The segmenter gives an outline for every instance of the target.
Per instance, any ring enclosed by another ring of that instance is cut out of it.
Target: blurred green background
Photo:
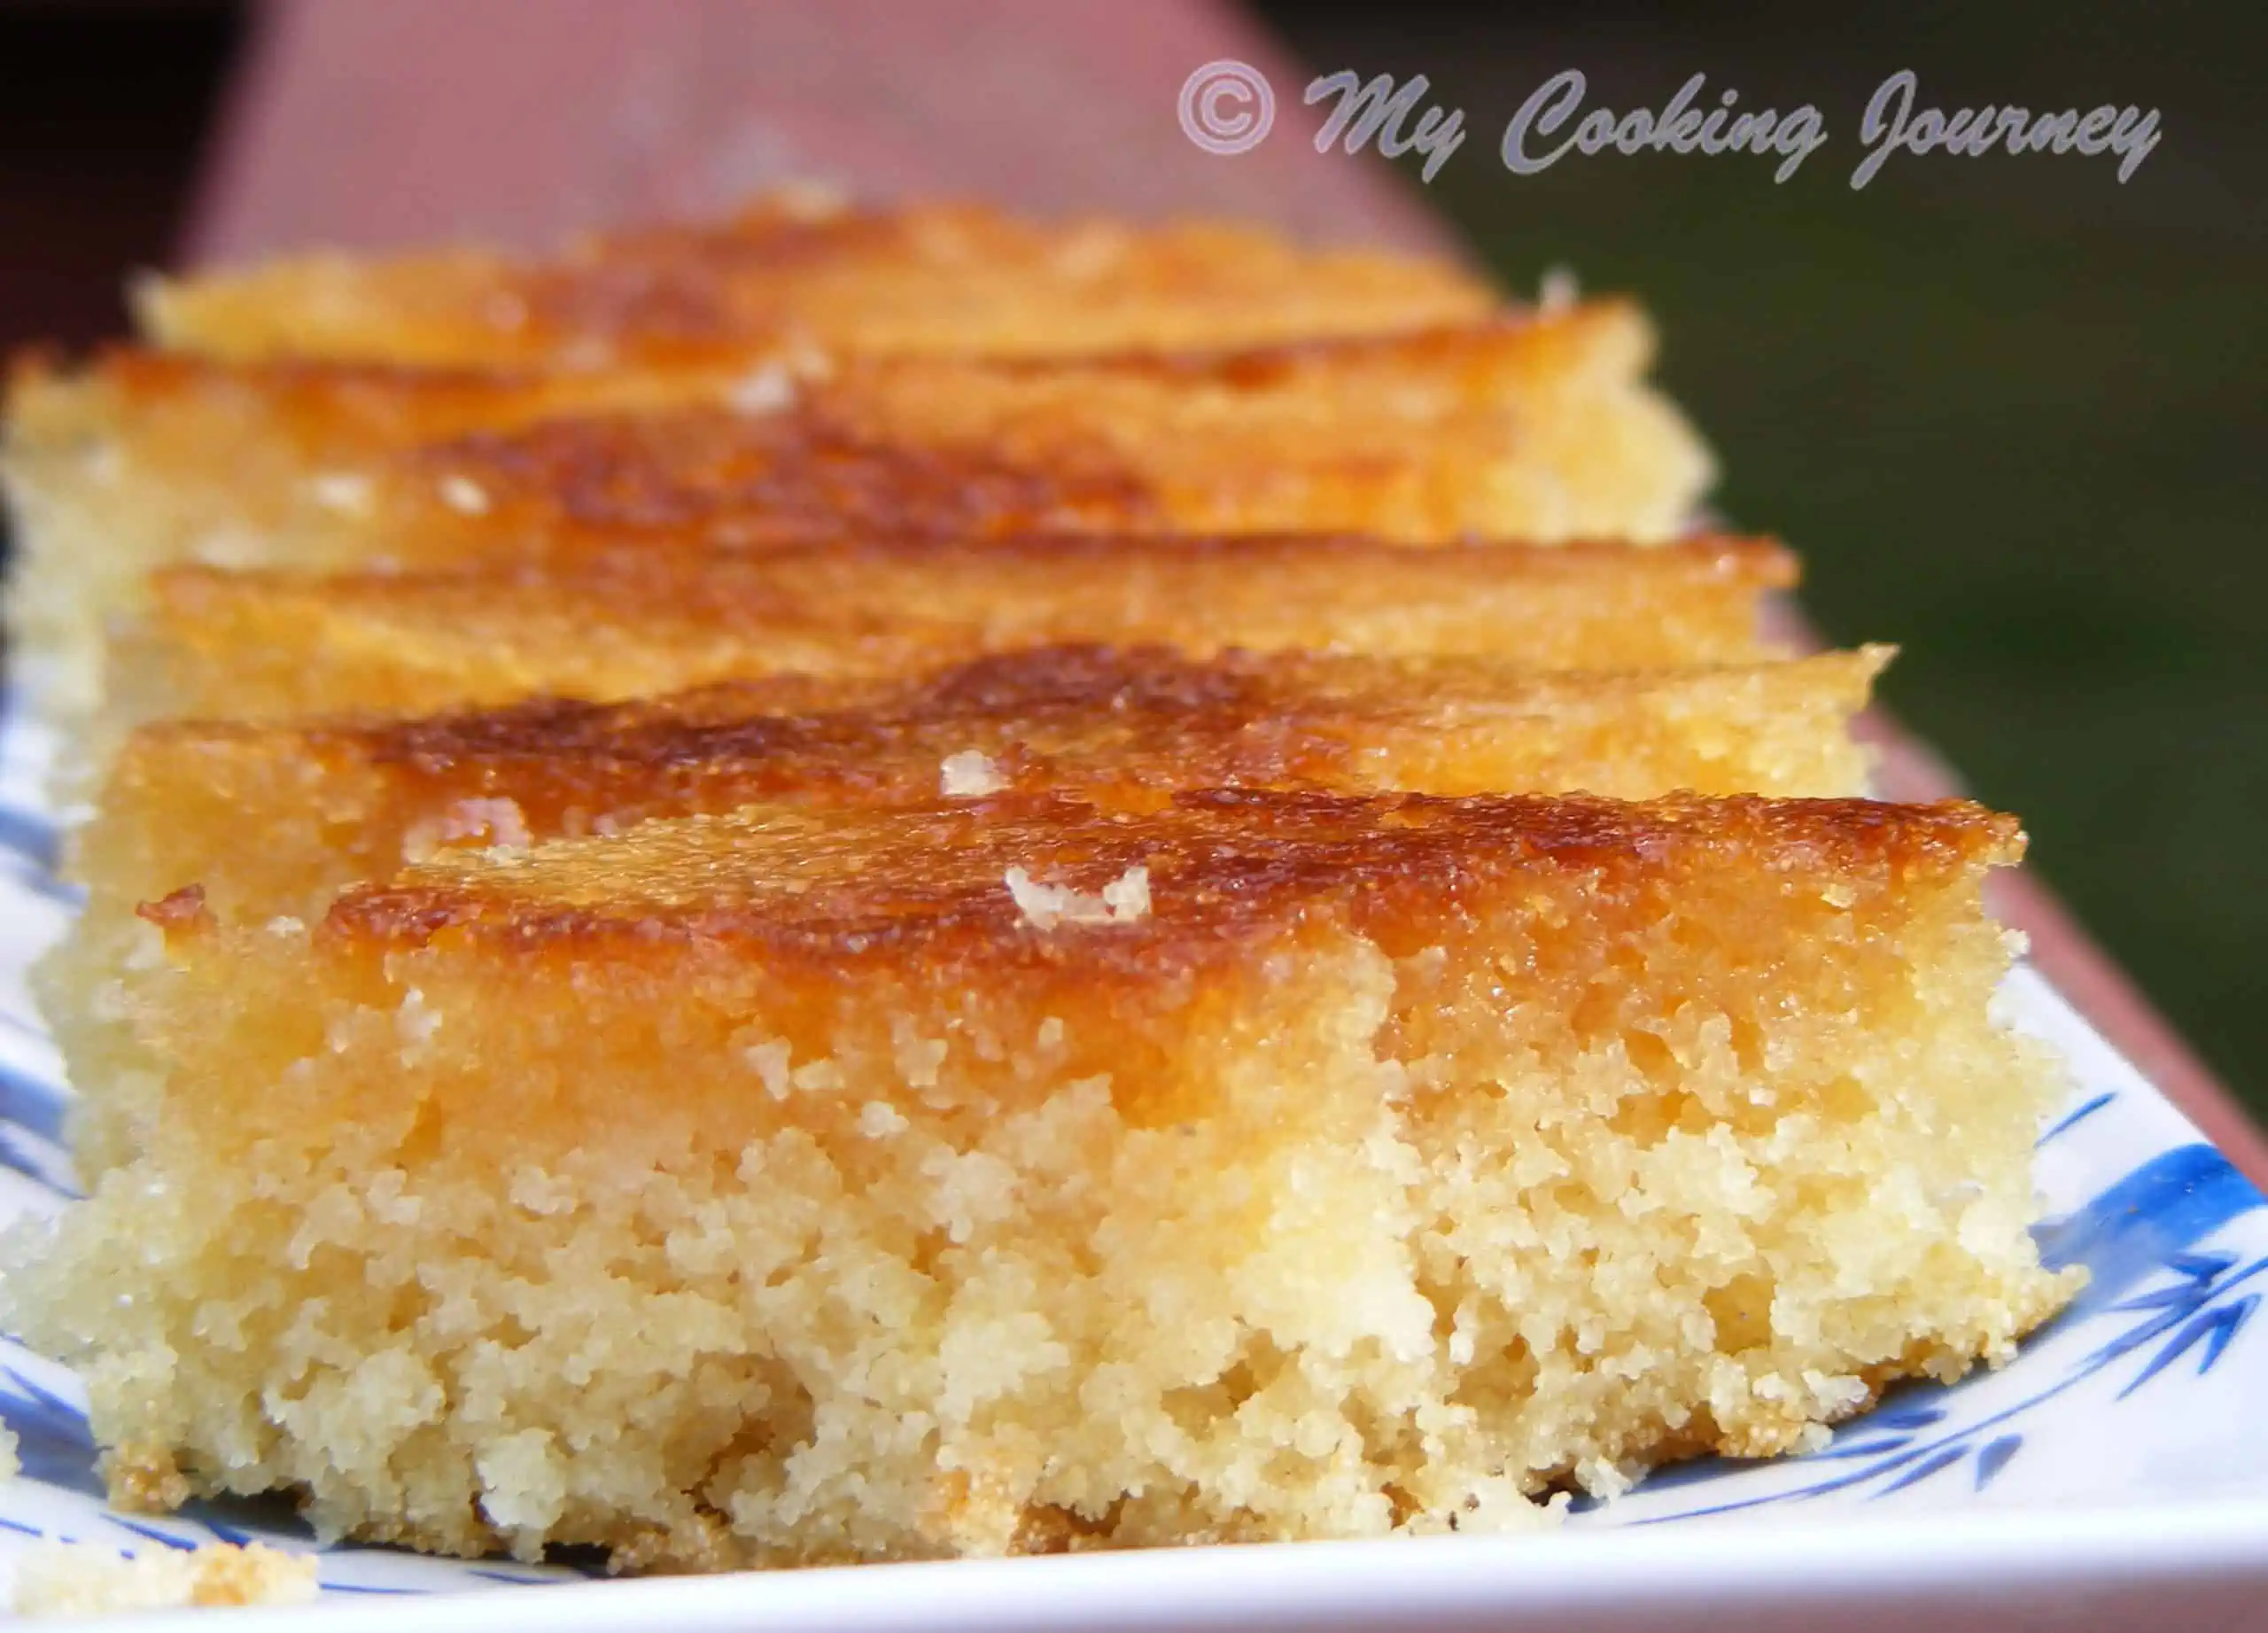
[[[2268,76],[2268,7],[1917,6],[1874,18],[1794,3],[1713,11],[1658,4],[1531,9],[1280,4],[1262,12],[1314,70],[1428,74],[1439,101],[1465,109],[1468,138],[1425,193],[1517,290],[1565,265],[1588,291],[1635,291],[1661,324],[1664,379],[1712,439],[1726,470],[1715,504],[1735,524],[1781,533],[1806,556],[1808,609],[1834,640],[1893,639],[1905,649],[1884,687],[1891,706],[1951,758],[1978,797],[2026,817],[2036,866],[2256,1114],[2268,1114],[2268,996],[2259,975],[2268,908],[2268,179],[2260,101]],[[1701,107],[1731,87],[1743,108],[1819,106],[1830,140],[1782,186],[1772,158],[1573,154],[1538,176],[1507,173],[1495,151],[1505,123],[1533,90],[1568,66],[1588,77],[1585,108],[1658,109],[1695,71],[1709,75]],[[1880,81],[1905,67],[1920,75],[1918,106],[2158,107],[2163,141],[2123,187],[2111,158],[1895,156],[1863,191],[1850,189],[1865,105]]]

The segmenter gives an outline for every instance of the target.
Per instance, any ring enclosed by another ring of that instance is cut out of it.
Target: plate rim
[[[478,1589],[419,1597],[416,1625],[430,1633],[509,1633],[520,1627],[577,1633],[635,1627],[804,1633],[911,1633],[962,1627],[1001,1633],[1109,1633],[1232,1627],[1256,1630],[1407,1625],[1449,1629],[1546,1622],[1560,1633],[1655,1625],[1776,1625],[1780,1617],[1837,1613],[1838,1627],[1907,1624],[1918,1612],[1954,1600],[1975,1611],[2080,1609],[2090,1624],[2125,1627],[2145,1605],[2169,1612],[2179,1599],[2253,1604],[2268,1583],[2268,1496],[2233,1501],[1915,1513],[1856,1522],[1823,1517],[1780,1527],[1715,1525],[1527,1533],[1504,1537],[1433,1537],[1246,1544],[571,1582],[533,1592]],[[403,1606],[387,1598],[267,1610],[265,1617],[344,1632],[401,1625]],[[119,1629],[179,1628],[173,1614],[109,1621]]]

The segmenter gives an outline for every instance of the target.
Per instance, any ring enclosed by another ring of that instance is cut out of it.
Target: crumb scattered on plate
[[[43,1541],[26,1550],[17,1559],[12,1609],[23,1617],[73,1618],[198,1606],[290,1606],[313,1602],[318,1592],[315,1559],[255,1544],[242,1547],[219,1543],[187,1551],[153,1550],[136,1556],[119,1554],[99,1545]]]

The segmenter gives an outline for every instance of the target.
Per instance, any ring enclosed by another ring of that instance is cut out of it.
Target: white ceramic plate
[[[2019,968],[2002,996],[2011,1020],[2058,1045],[2074,1069],[2071,1101],[2041,1139],[2038,1175],[2051,1216],[2039,1233],[2051,1262],[2086,1264],[2093,1284],[2007,1368],[1952,1388],[1905,1387],[1813,1455],[1761,1465],[1691,1464],[1662,1473],[1619,1501],[1576,1513],[1557,1535],[1218,1549],[602,1583],[562,1570],[436,1559],[373,1548],[320,1550],[322,1607],[290,1614],[304,1625],[400,1625],[400,1594],[461,1594],[416,1606],[416,1625],[439,1629],[658,1628],[1138,1629],[1324,1627],[1774,1628],[2008,1625],[2257,1626],[2268,1600],[2268,1323],[2254,1319],[2268,1286],[2268,1208],[2258,1193],[2034,973]],[[0,729],[0,1217],[62,1204],[71,1179],[57,1136],[67,1089],[23,987],[28,962],[67,921],[71,898],[48,872],[55,830],[35,792],[43,738],[12,711]],[[0,1413],[22,1442],[23,1475],[0,1487],[0,1561],[38,1536],[102,1543],[125,1551],[251,1537],[314,1551],[313,1539],[281,1507],[201,1504],[160,1520],[113,1514],[103,1505],[80,1393],[68,1372],[0,1340]]]

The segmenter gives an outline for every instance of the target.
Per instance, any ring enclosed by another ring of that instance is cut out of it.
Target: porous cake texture
[[[4,465],[26,550],[12,612],[19,642],[43,664],[42,686],[91,689],[103,623],[137,604],[142,574],[170,561],[237,565],[449,564],[692,534],[719,547],[748,549],[786,540],[924,533],[959,537],[1016,531],[1365,532],[1395,540],[1623,538],[1658,542],[1684,526],[1711,473],[1706,453],[1672,407],[1646,384],[1652,334],[1635,308],[1618,301],[1448,330],[1189,354],[1011,362],[976,358],[851,359],[803,379],[785,368],[477,371],[286,361],[240,365],[175,354],[118,349],[82,371],[27,362],[12,385]]]
[[[338,890],[450,850],[620,832],[649,818],[728,812],[745,805],[884,805],[1042,791],[1073,792],[1114,809],[1155,809],[1182,788],[1290,788],[1461,795],[1512,789],[1642,797],[1673,792],[1859,793],[1867,758],[1847,732],[1887,649],[1757,665],[1584,674],[1520,673],[1486,660],[1229,652],[1200,662],[1167,649],[1076,647],[1017,650],[919,676],[833,680],[788,676],[611,705],[544,700],[495,711],[406,720],[161,722],[130,737],[73,850],[67,871],[89,890],[85,910],[34,979],[79,1093],[73,1145],[82,1176],[104,1172],[134,1149],[159,1069],[121,1022],[152,966],[136,906],[192,883],[223,922],[320,919]]]
[[[2034,1256],[2030,1155],[2055,1073],[1986,1015],[2009,941],[1981,912],[1981,877],[2019,849],[2014,821],[1972,807],[1821,801],[1370,797],[1216,790],[1138,814],[1020,794],[905,812],[776,808],[650,822],[616,836],[455,853],[340,896],[318,922],[222,923],[191,889],[148,909],[164,950],[130,1019],[163,1063],[144,1147],[40,1240],[14,1243],[0,1316],[84,1376],[115,1493],[167,1502],[198,1491],[292,1490],[323,1530],[462,1552],[595,1543],[624,1567],[810,1563],[1156,1543],[1503,1528],[1561,1481],[1606,1491],[1666,1456],[1787,1450],[1899,1379],[2000,1360],[2070,1290]]]
[[[469,249],[372,260],[320,255],[236,272],[144,284],[138,305],[144,330],[167,346],[230,359],[289,356],[447,365],[548,365],[583,369],[757,362],[806,355],[932,354],[1029,356],[1202,348],[1480,322],[1497,305],[1487,282],[1447,261],[1357,250],[1307,249],[1264,229],[1198,222],[1139,227],[1109,220],[1027,223],[979,205],[922,204],[877,211],[815,198],[773,197],[725,221],[642,229],[586,238],[550,259],[520,260]]]

